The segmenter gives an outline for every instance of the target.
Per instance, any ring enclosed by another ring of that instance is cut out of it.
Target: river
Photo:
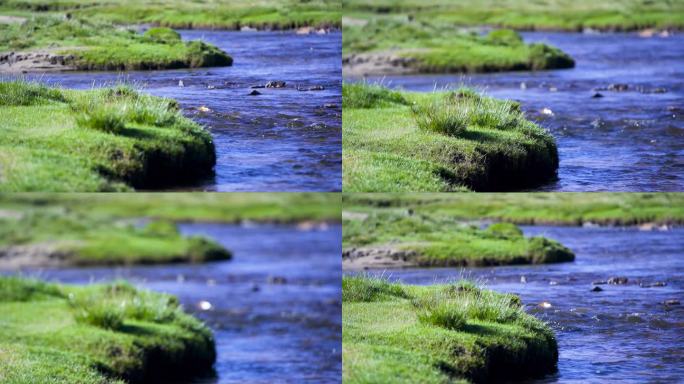
[[[35,74],[26,77],[70,88],[84,89],[124,81],[136,84],[151,94],[177,99],[187,116],[206,126],[213,135],[217,153],[215,176],[187,189],[228,192],[233,191],[341,191],[341,33],[298,35],[293,32],[249,32],[192,30],[180,32],[184,40],[201,40],[216,45],[234,58],[233,66],[223,67],[177,70],[118,72],[75,72]],[[263,85],[270,81],[286,81],[286,88],[274,89],[258,89],[260,96],[248,96],[252,86]],[[312,87],[323,87],[317,91],[298,91]],[[212,112],[199,112],[198,107],[208,107]]]
[[[575,262],[542,265],[455,269],[451,268],[413,269],[400,269],[372,272],[410,284],[435,284],[465,277],[475,280],[492,290],[519,294],[528,311],[548,322],[557,334],[560,354],[557,373],[531,383],[554,383],[643,382],[676,383],[684,377],[684,353],[681,348],[684,337],[684,307],[680,305],[664,305],[667,300],[684,301],[684,227],[662,231],[641,231],[636,228],[592,227],[522,227],[526,236],[541,235],[558,240],[576,253]],[[623,275],[629,279],[626,285],[599,285],[604,291],[592,292],[593,282]],[[642,288],[639,283],[651,284],[656,282],[667,283],[662,287]],[[550,309],[538,305],[543,302],[551,303]],[[526,283],[520,281],[524,275]]]
[[[73,268],[30,270],[24,271],[25,275],[56,282],[81,284],[125,279],[140,287],[176,295],[186,310],[200,318],[213,330],[217,348],[215,371],[211,376],[182,384],[277,383],[340,383],[342,374],[341,361],[341,226],[333,225],[315,230],[301,230],[294,226],[280,226],[266,225],[248,226],[209,224],[181,224],[180,229],[186,235],[203,235],[211,237],[232,251],[234,256],[233,260],[203,264],[188,264],[107,268]],[[204,311],[198,304],[203,301],[209,302],[213,308]]]
[[[641,38],[636,34],[620,34],[616,33],[592,34],[548,32],[521,33],[526,42],[545,42],[564,50],[576,60],[576,67],[572,69],[529,72],[507,72],[488,74],[458,75],[418,75],[371,77],[367,78],[370,82],[381,81],[387,85],[415,91],[429,91],[466,85],[474,87],[493,97],[518,100],[530,118],[551,131],[559,146],[560,165],[557,180],[535,189],[542,191],[684,191],[684,64],[684,35],[679,34],[668,37]],[[621,92],[602,90],[613,84],[625,84],[627,89]],[[540,113],[543,108],[549,108],[554,116]],[[592,98],[597,91],[604,97]]]

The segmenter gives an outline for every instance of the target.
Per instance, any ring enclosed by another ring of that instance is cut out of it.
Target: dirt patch
[[[401,56],[398,52],[392,51],[384,51],[382,52],[360,53],[347,55],[343,57],[343,76],[348,76],[359,77],[377,75],[397,75],[417,73],[417,59]]]
[[[7,73],[12,74],[34,72],[44,72],[67,71],[76,70],[74,55],[58,53],[62,48],[57,49],[48,49],[20,52],[10,52],[0,53],[0,73]]]
[[[417,263],[414,261],[419,254],[415,251],[398,249],[386,246],[381,246],[377,247],[371,247],[351,248],[344,250],[342,255],[343,259],[342,264],[344,270],[355,270],[385,268],[404,268],[417,266]]]
[[[0,270],[12,270],[21,268],[36,267],[52,267],[63,266],[67,264],[68,252],[62,251],[53,243],[44,243],[40,244],[20,245],[10,246],[0,249]]]

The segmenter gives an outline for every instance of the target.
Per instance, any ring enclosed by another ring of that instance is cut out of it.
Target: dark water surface
[[[200,234],[210,236],[234,252],[234,260],[197,265],[150,266],[125,268],[77,268],[28,271],[27,275],[49,280],[70,283],[104,282],[114,279],[126,279],[144,288],[176,295],[186,310],[206,322],[214,331],[217,347],[216,377],[193,381],[192,384],[261,383],[341,383],[341,228],[338,224],[325,229],[307,231],[288,226],[264,226],[248,227],[208,224],[183,224],[180,229],[186,234]],[[211,310],[202,310],[199,305],[203,300],[212,304]]]
[[[533,383],[587,383],[610,382],[633,383],[679,383],[684,377],[684,305],[665,305],[664,301],[674,299],[684,302],[684,227],[665,231],[640,231],[634,228],[596,228],[544,227],[523,227],[525,235],[542,235],[559,241],[577,253],[575,262],[545,265],[458,269],[450,268],[389,270],[377,273],[412,284],[433,284],[463,277],[474,279],[497,291],[519,294],[528,311],[550,323],[558,338],[560,354],[557,374]],[[626,276],[629,280],[627,285],[599,285],[605,290],[591,293],[592,282],[615,276]],[[638,283],[666,282],[664,287],[641,288]],[[542,302],[550,303],[552,308],[544,309],[538,306]],[[526,278],[527,283],[521,283],[521,276]]]
[[[465,84],[484,90],[489,96],[519,100],[528,116],[550,130],[557,140],[560,154],[559,181],[538,188],[543,191],[684,191],[684,34],[667,37],[642,38],[634,34],[592,34],[533,32],[522,34],[526,42],[545,42],[558,47],[572,56],[576,61],[575,69],[532,72],[514,72],[474,75],[423,75],[393,76],[368,78],[373,81],[382,80],[391,86],[420,91],[426,91]],[[629,88],[625,92],[599,91],[604,98],[592,98],[597,89],[607,87],[611,84],[626,84]],[[539,111],[548,107],[555,116],[542,115]]]
[[[201,40],[214,44],[232,56],[234,60],[232,67],[118,73],[112,72],[89,72],[34,75],[42,80],[72,88],[88,88],[122,80],[138,83],[149,93],[177,99],[188,116],[208,127],[214,138],[217,151],[216,177],[199,184],[196,189],[218,191],[341,191],[341,32],[322,35],[298,35],[291,32],[180,31],[185,40]],[[285,81],[288,87],[281,89],[259,89],[260,96],[247,96],[253,86],[277,80]],[[320,85],[324,91],[297,91]],[[196,109],[204,105],[212,112],[202,113]],[[183,81],[184,87],[178,87],[179,81]]]

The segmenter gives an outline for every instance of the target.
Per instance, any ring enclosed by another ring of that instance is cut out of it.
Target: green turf
[[[209,372],[215,359],[214,340],[210,330],[196,319],[184,313],[175,297],[136,289],[123,282],[106,285],[79,286],[48,284],[39,281],[0,276],[0,382],[10,384],[40,383],[61,384],[114,384],[156,382],[166,382]]]
[[[0,210],[4,209],[19,215],[46,207],[60,211],[72,212],[84,216],[101,216],[113,218],[137,218],[144,217],[175,221],[235,223],[246,221],[278,223],[295,223],[307,221],[322,221],[339,222],[341,218],[341,196],[336,193],[150,193],[120,194],[73,193],[67,194],[22,193],[24,194],[0,194]]]
[[[117,191],[138,188],[155,188],[192,182],[212,174],[215,161],[215,150],[212,138],[207,131],[181,114],[175,101],[141,94],[126,84],[112,88],[81,91],[56,89],[35,83],[20,81],[0,81],[0,132],[0,191]]]
[[[0,52],[15,51],[34,51],[40,49],[63,56],[65,64],[82,70],[138,70],[228,66],[232,64],[232,58],[214,46],[200,41],[183,42],[172,30],[159,28],[140,34],[131,29],[115,27],[105,22],[98,22],[76,19],[67,20],[54,16],[31,17],[24,23],[0,24]],[[166,35],[165,40],[154,36],[163,31]]]
[[[429,192],[465,190],[486,191],[512,190],[536,185],[555,178],[558,165],[557,147],[554,138],[545,130],[525,118],[517,103],[498,100],[480,95],[466,88],[451,92],[418,93],[390,91],[379,85],[357,83],[343,85],[343,191],[348,192]]]
[[[684,0],[653,1],[645,0],[618,0],[604,1],[582,0],[488,0],[478,1],[456,0],[377,0],[370,2],[362,0],[342,0],[344,16],[359,18],[384,17],[405,18],[410,15],[414,20],[467,26],[480,25],[488,25],[520,29],[548,29],[577,31],[587,28],[606,30],[628,31],[647,28],[672,29],[680,29],[684,27]]]
[[[410,251],[407,262],[421,266],[481,266],[523,264],[535,264],[574,261],[574,253],[555,241],[540,237],[526,238],[514,224],[505,223],[493,224],[488,229],[481,229],[477,227],[456,222],[447,215],[417,215],[404,212],[380,211],[367,211],[368,216],[363,218],[343,218],[343,247],[346,249],[358,247],[389,247],[394,249]]]
[[[663,224],[684,224],[684,194],[672,193],[527,193],[523,194],[509,193],[485,194],[437,194],[343,194],[343,209],[353,212],[396,213],[411,211],[418,215],[455,220],[487,219],[522,224],[542,224],[579,225],[590,223],[613,225],[635,225],[648,223]]]
[[[568,55],[556,48],[541,43],[525,44],[516,32],[508,30],[491,31],[486,37],[474,32],[461,31],[447,23],[439,24],[420,22],[401,21],[397,19],[382,18],[378,20],[372,20],[363,26],[355,25],[343,26],[343,53],[347,55],[368,52],[390,52],[394,55],[406,58],[407,67],[413,72],[428,73],[473,72],[486,72],[516,70],[535,70],[569,68],[574,66],[574,61]]]
[[[341,5],[339,0],[219,0],[197,1],[169,0],[73,0],[63,1],[41,0],[4,0],[0,5],[0,15],[3,10],[14,14],[31,13],[42,13],[62,15],[68,13],[79,19],[112,22],[118,24],[150,24],[178,28],[238,29],[245,27],[264,29],[289,29],[307,26],[320,27],[339,27],[341,23]]]
[[[542,376],[555,370],[558,357],[558,349],[554,334],[549,327],[523,310],[518,297],[481,289],[468,282],[461,281],[443,285],[423,286],[402,285],[375,278],[344,276],[343,281],[343,381],[350,384],[363,383],[480,383]]]
[[[167,221],[155,220],[137,225],[133,220],[117,220],[108,215],[72,212],[60,206],[43,205],[20,211],[19,215],[0,219],[0,248],[23,246],[38,248],[44,253],[51,255],[60,255],[59,265],[117,265],[154,264],[180,262],[201,262],[230,259],[232,254],[214,241],[199,236],[187,237],[181,236],[174,223]]]

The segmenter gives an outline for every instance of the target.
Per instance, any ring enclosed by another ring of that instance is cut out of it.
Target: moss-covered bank
[[[22,23],[0,24],[0,52],[7,52],[0,56],[0,72],[7,72],[47,70],[138,70],[228,66],[232,64],[232,58],[215,46],[199,41],[182,42],[180,35],[171,29],[163,28],[152,28],[141,35],[132,29],[117,27],[107,23],[52,17],[34,17]]]
[[[516,0],[480,1],[456,0],[378,0],[371,2],[363,0],[343,0],[343,8],[345,16],[366,19],[366,18],[390,15],[395,18],[410,18],[422,22],[448,23],[452,25],[471,26],[487,25],[527,30],[556,30],[579,31],[587,28],[604,31],[630,31],[648,28],[667,29],[684,29],[684,20],[681,16],[684,11],[684,2],[676,0],[672,1],[624,0],[616,1],[574,0],[546,0],[538,1]]]
[[[524,311],[518,297],[480,289],[472,284],[464,281],[446,285],[416,286],[397,284],[374,278],[344,276],[343,281],[343,377],[344,383],[423,383],[470,382],[481,383],[542,376],[555,371],[558,358],[558,349],[554,334],[548,326]]]
[[[116,191],[137,188],[154,188],[174,186],[195,182],[212,174],[216,159],[214,144],[210,134],[194,122],[182,116],[175,101],[142,94],[128,86],[83,91],[51,88],[40,84],[21,81],[0,82],[0,148],[0,191]]]
[[[485,219],[523,224],[581,225],[590,223],[608,225],[645,225],[649,229],[651,224],[664,225],[684,225],[684,194],[678,193],[544,193],[448,194],[427,193],[423,194],[343,194],[343,210],[357,213],[380,212],[406,213],[411,210],[415,215],[458,220],[480,220]]]
[[[378,20],[373,19],[361,25],[352,24],[344,26],[343,35],[344,70],[346,75],[376,75],[395,72],[408,73],[492,72],[518,70],[536,70],[570,68],[574,66],[574,60],[559,49],[542,43],[526,44],[516,32],[509,30],[495,30],[486,35],[481,35],[475,32],[460,31],[451,24],[436,24],[425,22],[402,21],[396,18],[382,18]]]
[[[38,209],[27,210],[15,215],[0,218],[0,269],[14,269],[23,267],[109,265],[153,264],[187,262],[202,262],[231,259],[231,253],[216,242],[200,236],[182,237],[173,221],[153,220],[145,223],[115,219],[105,215],[89,214],[81,214],[65,210],[60,207],[43,205]]]
[[[505,223],[495,223],[484,229],[456,222],[448,217],[433,217],[403,212],[371,212],[361,217],[347,217],[343,219],[343,241],[345,268],[354,269],[373,266],[362,263],[364,258],[379,259],[377,258],[401,259],[403,266],[479,266],[551,263],[573,261],[575,256],[573,252],[555,241],[542,237],[524,238],[522,231],[513,224]]]
[[[215,358],[214,340],[210,330],[196,319],[182,311],[176,298],[166,295],[138,290],[125,283],[84,286],[58,285],[11,277],[0,277],[0,381],[9,384],[40,383],[63,384],[111,384],[160,382],[209,373]]]
[[[343,191],[348,192],[428,192],[461,190],[490,191],[512,190],[535,186],[555,178],[559,160],[556,143],[550,133],[525,118],[517,103],[485,97],[467,88],[452,92],[418,93],[393,91],[378,85],[358,83],[343,85]]]

